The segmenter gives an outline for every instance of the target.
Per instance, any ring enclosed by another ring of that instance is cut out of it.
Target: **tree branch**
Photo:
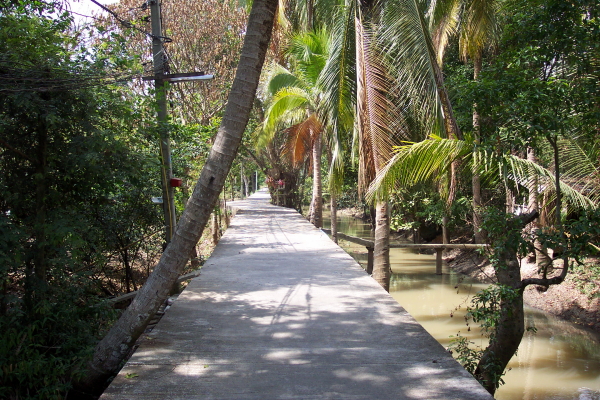
[[[14,152],[23,158],[29,161],[34,164],[36,162],[24,153],[10,145],[9,143],[2,139],[0,139],[0,144],[6,148]]]
[[[265,165],[262,161],[258,159],[256,155],[249,149],[245,146],[240,144],[240,148],[248,154],[255,162],[260,169],[261,167],[262,172],[266,175],[268,175],[266,166]]]

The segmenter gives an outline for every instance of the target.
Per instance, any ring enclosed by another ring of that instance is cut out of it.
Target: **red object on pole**
[[[170,186],[173,187],[181,187],[182,185],[182,179],[180,178],[171,178],[170,181]]]

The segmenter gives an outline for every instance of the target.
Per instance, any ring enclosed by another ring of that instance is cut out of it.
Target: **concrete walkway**
[[[238,212],[213,254],[202,269],[201,276],[193,280],[140,346],[100,399],[104,400],[123,399],[366,399],[493,399],[490,395],[399,305],[348,255],[325,235],[292,210],[268,205],[268,193],[259,192],[246,201],[235,202]]]

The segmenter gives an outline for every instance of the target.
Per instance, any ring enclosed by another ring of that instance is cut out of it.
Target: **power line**
[[[71,14],[73,14],[81,17],[94,19],[98,20],[102,20],[101,18],[94,16],[82,14],[71,10],[66,10]]]
[[[152,39],[159,39],[164,43],[168,43],[172,41],[172,39],[168,37],[164,36],[157,36],[142,29],[132,24],[131,22],[121,18],[118,14],[102,4],[95,0],[89,0],[110,14],[119,22],[124,26],[138,31],[142,33],[148,37]]]

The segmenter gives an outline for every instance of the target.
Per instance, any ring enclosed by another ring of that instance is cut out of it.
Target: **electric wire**
[[[158,36],[148,32],[134,25],[129,21],[122,18],[114,11],[95,0],[89,0],[113,16],[117,21],[121,23],[124,27],[136,30],[142,33],[148,37],[154,39],[159,39],[164,43],[168,43],[173,42],[171,38],[164,36]]]

